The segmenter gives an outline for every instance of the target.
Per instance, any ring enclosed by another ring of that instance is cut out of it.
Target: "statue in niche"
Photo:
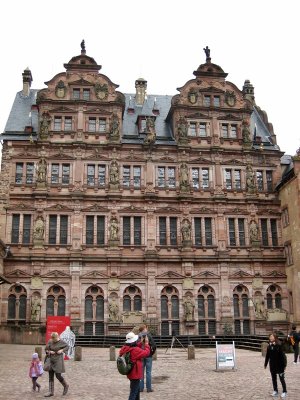
[[[109,320],[112,322],[118,322],[119,320],[119,307],[116,301],[117,300],[113,298],[109,303],[108,307],[109,311]]]
[[[113,160],[110,165],[110,169],[109,173],[110,179],[110,183],[114,185],[119,184],[119,168],[118,164],[116,160]]]
[[[257,224],[253,219],[250,223],[249,230],[250,242],[257,242],[258,240],[258,228]]]
[[[193,321],[194,319],[194,311],[195,305],[193,301],[190,296],[187,296],[183,303],[185,315],[185,320],[188,321]]]
[[[146,144],[150,144],[154,143],[156,139],[155,124],[155,120],[151,117],[147,117],[146,120],[146,127],[145,132],[146,130],[146,136],[144,142]]]
[[[191,239],[191,225],[189,220],[188,219],[184,219],[182,223],[181,229],[182,237],[183,241],[190,241]]]
[[[182,163],[180,166],[180,187],[188,187],[189,185],[189,174],[188,167],[186,163]]]
[[[31,307],[31,320],[34,322],[38,322],[40,321],[41,303],[40,299],[38,295],[36,295],[32,298]]]
[[[178,134],[178,139],[186,139],[188,136],[188,125],[186,119],[187,118],[181,117],[180,118],[178,122],[177,130]]]
[[[42,115],[40,123],[40,135],[41,137],[45,137],[48,136],[50,123],[51,123],[51,118],[49,114],[50,113],[44,112]]]
[[[110,240],[114,241],[118,240],[118,234],[119,230],[118,223],[117,219],[114,216],[110,221]]]
[[[36,240],[43,240],[44,238],[44,228],[45,226],[43,217],[39,216],[36,220],[35,222],[33,234],[33,238]]]
[[[115,114],[114,113],[111,119],[111,126],[110,133],[109,137],[112,139],[119,139],[120,134],[119,129],[119,119],[117,115]]]
[[[250,131],[249,127],[249,123],[247,121],[243,121],[242,128],[242,135],[243,143],[247,144],[250,143],[251,143]]]
[[[40,183],[46,183],[47,165],[47,164],[44,158],[42,158],[39,162],[37,166],[37,182]]]
[[[254,173],[252,168],[251,165],[248,164],[246,168],[246,186],[248,191],[252,191],[252,193],[255,189]]]
[[[266,312],[264,304],[264,301],[262,295],[260,294],[261,295],[256,295],[253,303],[254,303],[255,314],[257,318],[266,318]]]

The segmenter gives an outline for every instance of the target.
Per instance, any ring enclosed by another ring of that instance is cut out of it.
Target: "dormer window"
[[[146,118],[142,117],[139,120],[138,127],[139,125],[139,133],[145,133],[146,129]]]
[[[73,89],[73,99],[75,100],[79,100],[80,98],[80,89]]]
[[[220,96],[215,96],[214,95],[213,100],[214,107],[220,107]]]
[[[90,100],[90,90],[88,89],[83,89],[83,100],[87,100],[86,101]]]

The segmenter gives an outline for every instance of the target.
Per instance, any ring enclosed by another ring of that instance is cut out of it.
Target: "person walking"
[[[43,367],[41,362],[39,359],[38,353],[33,353],[32,355],[32,359],[30,364],[29,373],[29,377],[31,378],[32,382],[32,390],[35,391],[36,391],[36,387],[38,390],[39,393],[40,391],[41,386],[37,381],[39,376],[40,377],[43,373],[44,372]]]
[[[68,349],[68,344],[61,340],[57,332],[53,332],[51,335],[51,339],[48,342],[45,348],[46,353],[48,357],[50,357],[49,383],[49,392],[43,397],[49,397],[54,396],[54,374],[56,377],[63,386],[63,395],[67,394],[69,386],[61,374],[65,372],[64,359],[64,353],[67,353]]]
[[[134,364],[130,372],[128,373],[127,377],[130,381],[130,392],[128,400],[140,400],[140,380],[142,377],[143,372],[142,363],[142,359],[149,356],[150,352],[149,342],[147,337],[145,337],[144,349],[138,346],[137,342],[140,337],[133,332],[129,332],[126,336],[125,346],[124,344],[119,352],[120,357],[130,351],[130,361]]]
[[[292,326],[292,329],[288,336],[289,342],[292,345],[294,353],[294,360],[293,364],[297,364],[298,363],[299,349],[300,335],[296,330],[296,325]]]
[[[140,381],[140,392],[144,392],[144,381],[145,369],[146,371],[146,386],[147,392],[153,392],[152,385],[152,357],[156,350],[156,345],[153,338],[151,334],[148,330],[148,326],[144,324],[142,324],[139,328],[139,336],[140,338],[139,345],[142,349],[144,346],[145,341],[144,340],[146,336],[148,339],[149,344],[150,348],[150,353],[148,357],[144,358],[142,362],[143,364],[143,375],[141,380]]]
[[[273,387],[274,392],[270,395],[277,398],[278,396],[277,374],[278,374],[282,387],[282,391],[281,398],[286,398],[287,394],[287,390],[285,380],[285,374],[284,376],[286,365],[286,356],[283,351],[277,335],[273,333],[269,335],[269,343],[265,359],[264,368],[266,369],[268,362],[272,379]]]

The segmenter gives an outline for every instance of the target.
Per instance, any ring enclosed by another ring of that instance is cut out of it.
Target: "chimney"
[[[254,88],[252,84],[251,85],[250,80],[245,80],[244,84],[243,89],[244,98],[250,100],[252,104],[255,104]]]
[[[23,80],[23,96],[29,97],[27,96],[29,96],[31,84],[33,80],[31,72],[28,67],[27,67],[22,74]]]
[[[135,97],[136,105],[138,105],[142,106],[144,103],[146,95],[147,83],[147,81],[142,78],[135,80],[136,95]]]

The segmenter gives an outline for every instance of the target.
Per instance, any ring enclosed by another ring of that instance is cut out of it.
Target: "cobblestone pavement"
[[[188,399],[207,400],[239,399],[248,400],[254,400],[271,399],[272,386],[269,370],[264,370],[263,365],[264,359],[260,353],[236,349],[237,371],[215,372],[215,349],[196,349],[196,360],[187,360],[187,353],[182,349],[172,349],[170,355],[170,350],[158,349],[158,359],[153,362],[153,393],[141,393],[141,400],[165,399],[172,395],[172,400],[184,400]],[[66,371],[65,378],[70,385],[69,393],[62,399],[71,400],[109,400],[127,400],[129,391],[129,381],[117,371],[115,362],[109,360],[109,349],[89,348],[83,348],[83,361],[66,361]],[[0,399],[9,400],[43,399],[48,387],[48,372],[44,373],[39,382],[42,386],[40,393],[31,391],[31,382],[28,373],[31,355],[34,351],[34,346],[0,344]],[[293,355],[288,353],[288,364],[286,372],[288,399],[299,400],[300,370],[300,364],[293,365]],[[55,378],[55,394],[52,400],[62,398],[62,386]],[[279,388],[281,393],[280,381]]]

